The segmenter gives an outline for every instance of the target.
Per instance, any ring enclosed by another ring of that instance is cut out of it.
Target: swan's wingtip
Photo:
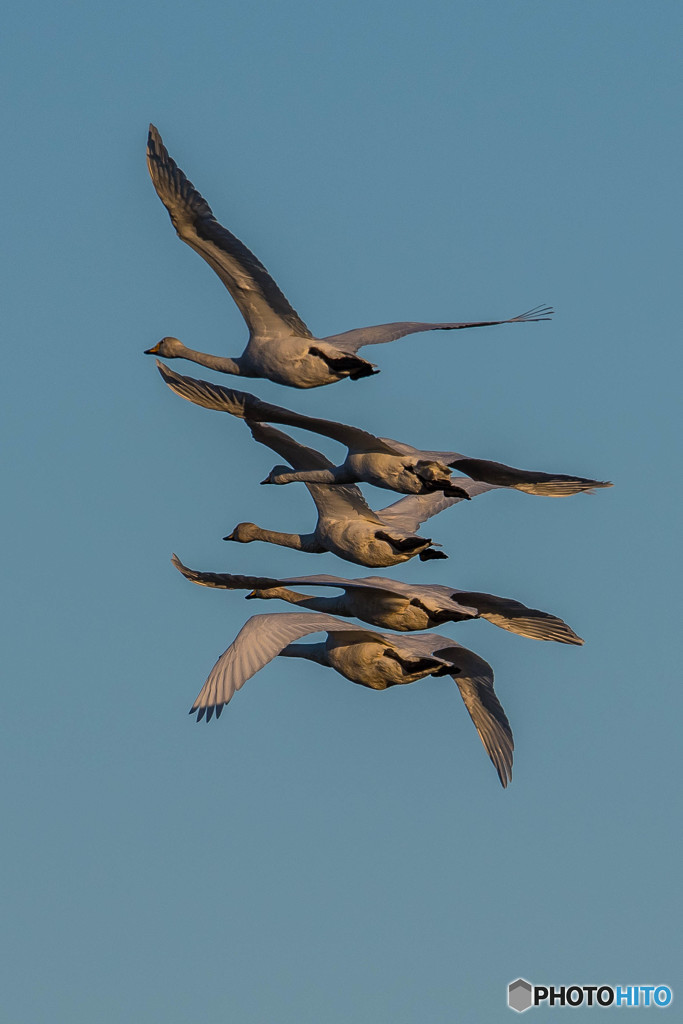
[[[172,565],[182,573],[186,572],[187,568],[182,562],[176,553],[172,553],[171,560]]]
[[[590,495],[594,495],[596,489],[610,488],[615,485],[610,481],[591,481],[590,486],[583,488],[583,493]]]

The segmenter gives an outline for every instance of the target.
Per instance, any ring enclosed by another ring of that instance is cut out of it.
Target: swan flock
[[[218,718],[231,697],[252,676],[276,657],[304,658],[334,670],[351,681],[375,691],[433,676],[451,676],[503,787],[511,781],[514,743],[510,724],[494,690],[493,669],[484,659],[446,636],[422,631],[479,618],[520,636],[578,646],[584,642],[561,618],[513,599],[437,583],[410,584],[379,576],[351,579],[327,574],[283,578],[200,571],[187,567],[174,554],[172,562],[184,577],[198,585],[225,590],[248,590],[247,599],[281,600],[307,610],[258,614],[249,619],[215,665],[191,709],[197,720]],[[238,523],[223,540],[241,543],[260,541],[312,553],[329,552],[348,562],[372,568],[387,568],[416,557],[422,561],[448,558],[438,543],[418,533],[421,525],[448,508],[494,490],[512,489],[538,496],[562,497],[612,486],[609,482],[579,476],[522,469],[452,451],[419,449],[351,425],[305,415],[263,401],[249,393],[179,374],[157,359],[158,370],[170,390],[195,405],[244,420],[254,440],[276,453],[286,464],[275,466],[261,484],[282,485],[299,482],[307,487],[318,514],[310,533],[287,534],[248,522]],[[156,128],[150,125],[146,158],[151,179],[179,237],[209,264],[227,288],[245,320],[249,335],[242,355],[231,358],[203,353],[168,335],[145,352],[168,359],[183,358],[222,373],[269,380],[293,388],[311,388],[375,375],[378,368],[357,354],[362,347],[387,343],[415,333],[536,322],[550,319],[552,310],[544,305],[507,320],[438,323],[398,322],[354,329],[319,339],[312,334],[257,257],[213,216],[212,209],[168,153]],[[315,449],[305,446],[271,424],[309,431],[340,443],[347,451],[337,466]],[[358,484],[371,484],[404,496],[376,512],[368,504]],[[312,597],[309,589],[342,592]],[[296,642],[317,634],[326,636],[317,642]],[[357,619],[387,633],[350,623]]]

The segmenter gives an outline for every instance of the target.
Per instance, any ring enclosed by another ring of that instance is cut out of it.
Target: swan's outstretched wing
[[[503,629],[531,639],[558,642],[575,645],[583,645],[583,639],[577,635],[571,627],[559,617],[534,608],[530,608],[518,601],[512,599],[478,592],[450,591],[453,595],[453,600],[476,608],[480,617]]]
[[[410,334],[435,330],[451,330],[500,325],[500,324],[533,322],[550,319],[553,312],[551,307],[540,306],[507,320],[495,321],[443,323],[400,322],[355,329],[322,339],[327,343],[344,352],[354,354],[363,346],[390,342]]]
[[[339,485],[315,483],[305,483],[314,500],[320,515],[329,517],[344,518],[360,517],[379,524],[385,522],[370,509],[358,487],[353,484]],[[300,444],[284,433],[264,424],[247,421],[254,439],[265,445],[283,457],[297,471],[309,470],[334,469],[332,463],[320,453]]]
[[[455,453],[441,453],[443,461],[456,470],[476,480],[484,481],[500,487],[514,488],[530,494],[554,497],[562,497],[582,492],[591,493],[597,488],[612,487],[611,482],[597,480],[562,474],[553,474],[537,471],[527,471],[489,460],[472,459]]]
[[[486,661],[473,652],[456,644],[448,638],[434,634],[422,634],[405,637],[406,645],[422,656],[430,655],[442,659],[444,663],[453,667],[453,676],[480,738],[498,774],[502,786],[506,787],[512,776],[514,741],[509,721],[494,691],[494,677],[492,668]],[[400,643],[405,644],[402,636]]]
[[[466,707],[484,746],[498,774],[501,783],[504,789],[512,778],[513,753],[514,745],[512,732],[509,722],[493,688],[493,680],[483,675],[458,675],[454,677]]]
[[[378,510],[376,514],[384,524],[408,532],[415,532],[420,524],[447,508],[465,499],[458,496],[446,496],[442,491],[425,495],[410,495],[385,508]],[[495,488],[497,486],[477,481],[464,480],[457,482],[459,486],[468,493],[471,498]]]
[[[174,553],[171,560],[174,566],[189,580],[203,586],[221,589],[273,589],[285,586],[315,586],[341,589],[358,588],[385,589],[382,584],[393,582],[377,577],[370,577],[365,580],[349,580],[326,574],[322,574],[281,579],[224,573],[205,572],[191,569],[183,564]]]
[[[218,659],[190,710],[191,714],[197,712],[197,722],[205,716],[208,723],[214,712],[219,717],[223,707],[247,680],[274,658],[290,643],[306,635],[322,631],[353,631],[364,634],[370,632],[326,614],[308,612],[304,613],[270,613],[257,615],[249,619],[231,645]]]
[[[172,554],[172,563],[185,578],[199,585],[211,588],[224,589],[271,589],[283,586],[282,581],[270,577],[250,576],[200,571],[194,570],[184,565],[176,554]]]
[[[473,613],[499,627],[525,637],[539,640],[559,642],[582,646],[584,642],[562,618],[537,609],[531,608],[516,600],[486,593],[457,590],[440,584],[408,584],[386,579],[385,584],[388,590],[390,583],[394,590],[427,601],[440,603],[444,610]]]
[[[150,124],[147,151],[147,161],[150,175],[158,195],[167,209],[179,237],[198,253],[215,271],[228,289],[253,335],[272,338],[295,335],[311,339],[312,334],[285,297],[256,256],[238,239],[215,219],[209,206],[168,153],[156,128]]]
[[[236,417],[262,423],[279,423],[312,431],[337,441],[356,451],[401,454],[394,443],[377,437],[361,429],[321,418],[311,417],[265,402],[248,393],[177,373],[157,359],[157,368],[169,388],[181,397],[205,408],[226,412]]]
[[[515,488],[531,494],[555,497],[560,497],[582,492],[590,493],[596,488],[611,487],[611,483],[563,474],[553,474],[537,471],[527,471],[489,460],[473,459],[456,452],[422,450],[392,439],[380,438],[397,453],[443,463],[473,479],[503,487]]]

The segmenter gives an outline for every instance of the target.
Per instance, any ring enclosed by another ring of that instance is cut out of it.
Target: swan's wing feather
[[[360,428],[320,418],[297,414],[288,410],[282,410],[282,414],[279,419],[271,416],[266,421],[284,423],[290,426],[311,431],[330,438],[344,445],[350,450],[357,452],[392,454],[399,454],[391,442],[380,438]]]
[[[508,720],[494,690],[494,675],[491,666],[474,652],[438,634],[421,634],[405,637],[411,648],[417,653],[439,658],[454,669],[453,676],[475,727],[504,787],[511,781],[514,745],[512,731]]]
[[[157,366],[162,377],[171,390],[186,400],[208,409],[226,412],[234,416],[255,422],[283,424],[315,432],[328,437],[358,451],[398,454],[396,446],[393,442],[379,438],[362,429],[316,417],[311,417],[262,401],[251,394],[178,373],[157,359]]]
[[[459,472],[463,473],[473,479],[487,482],[497,486],[514,488],[533,494],[554,497],[561,497],[583,492],[591,492],[596,488],[611,487],[611,482],[560,474],[554,474],[538,471],[530,471],[513,467],[492,460],[475,459],[456,453],[441,453],[445,462]]]
[[[272,410],[278,410],[276,406],[271,407],[251,394],[178,373],[157,359],[157,367],[161,376],[170,389],[179,396],[201,407],[228,413],[238,418],[258,420],[262,406]]]
[[[510,724],[494,690],[492,680],[485,676],[472,675],[467,677],[456,675],[455,680],[467,709],[483,744],[498,774],[501,784],[505,788],[512,779],[512,773],[514,742]]]
[[[454,330],[521,322],[532,322],[551,319],[552,309],[548,307],[539,307],[509,319],[496,321],[445,323],[398,322],[355,329],[325,338],[325,342],[347,353],[356,353],[362,346],[386,343],[414,333],[438,330]]]
[[[352,484],[339,485],[314,483],[305,483],[321,515],[341,518],[360,517],[379,524],[381,521],[367,504],[359,488]],[[283,457],[297,471],[328,469],[334,469],[333,464],[324,456],[315,450],[299,444],[286,434],[267,425],[248,421],[253,437]]]
[[[334,465],[322,453],[301,444],[283,432],[258,421],[254,421],[247,419],[247,423],[255,440],[279,454],[297,471],[335,469]]]
[[[512,599],[483,593],[457,591],[457,599],[476,608],[481,617],[504,629],[523,636],[540,640],[554,641],[576,645],[582,645],[584,641],[559,617],[527,606],[520,602]]]
[[[410,495],[380,510],[375,514],[387,525],[413,533],[422,523],[440,512],[465,499],[457,496],[446,496],[442,491],[425,495]],[[468,493],[471,498],[495,488],[495,486],[477,481],[464,480],[457,483]]]
[[[426,460],[439,462],[449,466],[453,459],[462,457],[458,453],[430,450],[419,449],[402,442],[387,438],[381,438],[379,439],[392,448],[396,454],[412,456]]]
[[[156,128],[150,124],[147,151],[147,160],[150,176],[159,197],[167,209],[179,237],[198,253],[214,270],[228,289],[253,335],[272,337],[295,335],[311,339],[311,333],[257,257],[237,238],[216,220],[210,207],[168,153]]]
[[[223,573],[207,572],[194,570],[184,565],[177,555],[173,554],[171,562],[185,578],[199,585],[211,588],[226,589],[271,589],[281,586],[282,581],[269,577],[251,576]]]
[[[350,629],[360,632],[368,632],[356,625],[350,625],[330,615],[312,612],[300,613],[267,613],[254,616],[247,621],[233,642],[216,662],[189,713],[197,712],[198,722],[205,715],[208,722],[214,711],[219,715],[219,710],[245,682],[275,657],[290,643],[308,634],[324,631],[346,631]]]

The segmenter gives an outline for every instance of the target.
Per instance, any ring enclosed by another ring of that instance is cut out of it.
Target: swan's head
[[[254,523],[245,522],[237,525],[231,533],[222,539],[241,543],[248,543],[258,539],[259,529]]]
[[[168,358],[182,358],[187,349],[178,338],[168,336],[163,338],[153,347],[143,353],[158,355]]]
[[[282,465],[278,465],[272,469],[266,478],[260,482],[263,484],[279,484],[288,482],[287,480],[283,480],[281,476],[291,474],[291,467]]]

